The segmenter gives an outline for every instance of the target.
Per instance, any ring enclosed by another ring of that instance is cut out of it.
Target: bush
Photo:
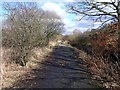
[[[15,4],[8,3],[6,4],[5,2],[5,5],[10,6],[5,8],[6,12],[10,13],[8,16],[6,21],[3,21],[6,23],[4,23],[6,27],[3,27],[2,32],[2,37],[3,35],[2,42],[2,46],[8,48],[12,48],[14,52],[12,54],[11,59],[17,63],[18,63],[23,66],[25,66],[28,61],[28,58],[29,54],[33,48],[38,47],[42,47],[47,45],[50,39],[54,36],[58,34],[60,34],[63,29],[63,23],[61,22],[61,18],[56,13],[52,12],[46,12],[40,9],[38,9],[35,3],[13,3]],[[6,9],[6,8],[10,8],[8,9]],[[16,9],[11,9],[14,8]],[[14,12],[14,16],[13,14]],[[49,15],[51,16],[48,16]]]
[[[116,23],[114,24],[110,24],[110,27],[106,26],[103,27],[99,29],[93,30],[83,33],[83,34],[76,37],[73,35],[76,38],[72,38],[70,44],[80,49],[86,51],[83,53],[87,52],[86,56],[82,56],[80,57],[84,59],[88,66],[88,68],[93,75],[94,79],[100,80],[104,87],[113,88],[116,90],[117,87],[120,87],[120,80],[119,82],[120,76],[120,60],[119,53],[120,55],[119,40],[119,28],[116,27]],[[120,24],[117,25],[120,26]],[[91,53],[93,54],[90,54]]]

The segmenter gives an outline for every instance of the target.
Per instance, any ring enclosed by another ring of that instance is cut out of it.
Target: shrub
[[[61,23],[61,18],[56,13],[52,12],[44,11],[40,9],[38,9],[35,3],[22,3],[16,2],[18,3],[4,3],[4,5],[5,9],[8,14],[7,19],[4,21],[5,27],[3,27],[2,32],[2,37],[3,35],[2,42],[2,46],[8,48],[12,48],[14,52],[13,52],[11,57],[12,59],[13,60],[20,64],[20,65],[25,66],[28,61],[28,56],[32,49],[36,47],[40,47],[45,46],[48,44],[49,39],[56,35],[61,33],[63,29],[64,26],[62,22]]]

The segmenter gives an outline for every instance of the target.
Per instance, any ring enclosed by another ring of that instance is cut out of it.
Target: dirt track
[[[39,63],[40,67],[42,64],[42,68],[38,68],[34,69],[22,77],[19,81],[15,82],[15,84],[11,87],[18,88],[94,88],[94,85],[90,84],[91,81],[89,72],[88,72],[86,67],[84,67],[84,62],[80,59],[77,58],[78,54],[73,48],[63,45],[57,45],[59,46],[55,46],[55,47],[50,55],[47,55],[44,61]]]

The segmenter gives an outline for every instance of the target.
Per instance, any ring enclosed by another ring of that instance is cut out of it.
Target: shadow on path
[[[94,88],[94,85],[92,85],[89,83],[91,75],[87,72],[87,68],[86,68],[82,65],[85,63],[81,60],[76,57],[78,57],[78,53],[72,48],[67,46],[57,45],[53,50],[51,54],[46,56],[44,61],[39,63],[40,67],[42,64],[42,68],[39,68],[33,69],[28,73],[24,75],[24,78],[22,78],[14,83],[12,87],[8,89],[17,88]],[[33,78],[28,78],[31,77]]]

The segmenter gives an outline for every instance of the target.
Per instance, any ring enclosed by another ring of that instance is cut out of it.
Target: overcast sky
[[[66,7],[66,5],[69,1],[69,3],[72,2],[77,1],[75,0],[4,0],[5,3],[5,1],[10,2],[14,2],[23,1],[32,2],[30,1],[38,2],[38,6],[42,8],[43,10],[47,10],[56,12],[57,14],[61,16],[62,20],[65,25],[66,32],[65,33],[69,34],[70,32],[71,34],[74,29],[78,29],[82,32],[87,31],[85,30],[89,30],[88,29],[93,27],[93,28],[97,28],[101,23],[102,22],[98,22],[94,23],[94,27],[93,24],[93,21],[91,20],[83,19],[80,21],[76,21],[77,18],[78,20],[78,17],[76,15],[68,13]],[[79,16],[79,18],[82,17],[83,16]],[[83,1],[81,0],[76,0],[79,1]],[[0,10],[1,13],[3,11],[1,10]],[[105,1],[109,1],[111,0],[107,0]],[[2,20],[1,16],[0,19],[1,20]],[[103,1],[105,0],[100,0]]]

